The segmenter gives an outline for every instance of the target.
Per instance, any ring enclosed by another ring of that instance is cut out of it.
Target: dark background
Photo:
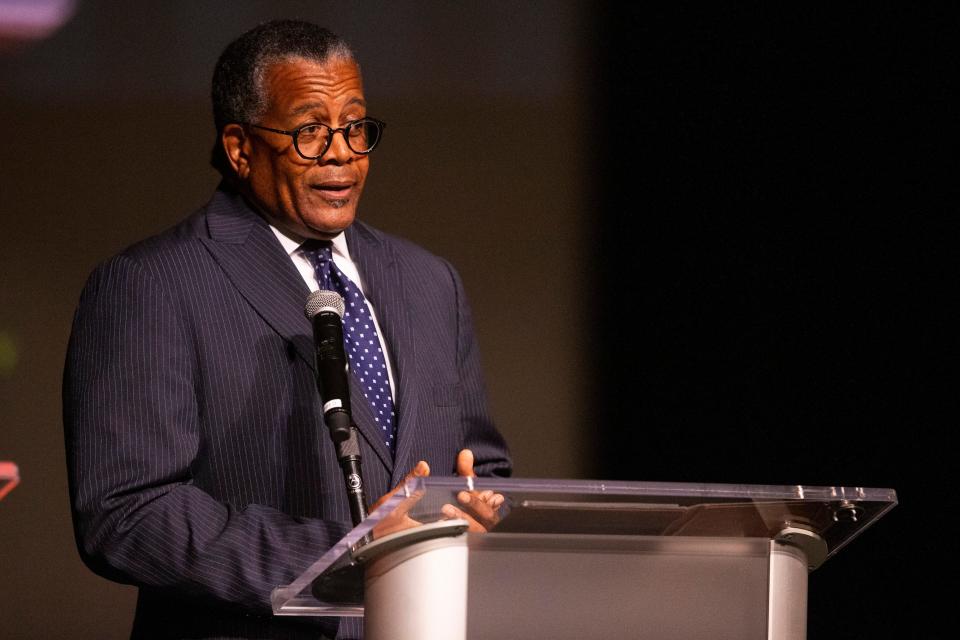
[[[916,6],[772,6],[760,2],[665,9],[607,8],[600,12],[601,55],[596,86],[603,99],[598,170],[602,210],[598,248],[602,314],[597,353],[602,432],[597,471],[615,478],[725,483],[847,485],[896,488],[902,504],[810,577],[809,638],[941,637],[946,601],[932,584],[950,575],[941,557],[950,500],[952,422],[945,414],[957,364],[947,309],[956,303],[956,179],[957,13]]]
[[[951,512],[948,394],[957,364],[950,334],[956,269],[956,163],[957,11],[932,7],[850,7],[737,3],[624,8],[613,2],[170,2],[136,5],[90,0],[59,31],[43,41],[3,48],[0,61],[0,212],[6,225],[0,237],[0,458],[18,462],[24,482],[0,504],[0,637],[126,637],[135,591],[97,578],[79,563],[70,532],[59,408],[59,379],[72,311],[87,274],[97,262],[201,206],[218,180],[205,161],[213,133],[207,96],[210,72],[223,45],[265,18],[302,17],[327,25],[355,44],[362,62],[372,114],[390,123],[374,161],[360,215],[381,228],[411,238],[458,265],[473,302],[495,416],[515,451],[518,476],[895,488],[902,503],[810,577],[809,638],[936,637],[947,608],[931,584],[946,576]]]

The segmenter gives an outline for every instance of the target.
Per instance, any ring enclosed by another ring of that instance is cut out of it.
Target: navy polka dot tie
[[[352,370],[361,385],[364,396],[369,402],[376,422],[390,451],[394,453],[396,437],[395,415],[385,358],[375,326],[363,295],[359,288],[338,269],[333,261],[330,242],[309,241],[301,245],[301,251],[313,266],[317,282],[321,289],[335,291],[343,297],[345,304],[343,320],[345,350]]]

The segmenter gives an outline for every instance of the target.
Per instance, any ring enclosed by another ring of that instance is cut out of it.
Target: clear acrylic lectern
[[[433,640],[643,638],[662,640],[799,640],[806,636],[807,575],[897,504],[891,489],[429,477],[412,480],[289,585],[276,588],[272,596],[275,615],[364,616],[367,640]],[[444,505],[457,505],[458,492],[491,490],[505,496],[498,523],[487,533],[469,533],[466,520],[443,516]]]

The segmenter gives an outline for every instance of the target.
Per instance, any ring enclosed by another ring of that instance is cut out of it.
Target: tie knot
[[[331,278],[330,276],[333,265],[331,244],[329,241],[315,240],[311,239],[301,244],[300,249],[301,253],[307,258],[314,270],[316,279],[320,287],[327,290],[331,290]]]
[[[332,255],[332,242],[324,240],[308,239],[300,245],[301,252],[313,262],[315,257],[324,260],[330,260]]]

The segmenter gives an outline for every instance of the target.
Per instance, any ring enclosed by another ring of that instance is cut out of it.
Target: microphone
[[[309,295],[305,308],[305,314],[312,324],[313,328],[317,370],[317,385],[323,404],[324,419],[334,443],[342,442],[349,438],[352,424],[347,373],[349,368],[343,345],[343,333],[342,318],[345,308],[344,300],[338,293],[325,290],[318,290]]]
[[[361,458],[357,430],[352,420],[348,378],[349,365],[344,350],[342,317],[345,309],[343,298],[336,292],[325,290],[311,292],[305,306],[305,315],[311,321],[314,337],[318,391],[323,402],[324,420],[336,449],[337,455],[345,480],[351,515],[355,527],[368,515],[361,471]]]

